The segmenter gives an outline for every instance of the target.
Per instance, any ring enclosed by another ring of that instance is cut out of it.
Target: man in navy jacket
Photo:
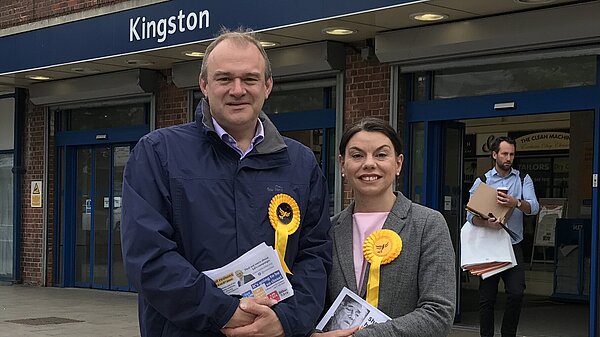
[[[273,83],[269,61],[264,50],[251,34],[243,32],[225,32],[207,48],[200,75],[200,87],[205,97],[196,109],[196,122],[157,130],[145,135],[133,149],[124,174],[123,195],[122,246],[128,278],[138,291],[140,328],[142,337],[167,336],[306,336],[312,331],[323,309],[327,274],[331,265],[331,242],[328,233],[330,225],[326,182],[311,150],[296,141],[282,137],[261,109],[272,88]],[[283,194],[297,202],[299,227],[288,236],[284,260],[291,273],[287,275],[294,289],[294,295],[276,304],[270,299],[240,299],[224,294],[202,271],[223,266],[262,242],[274,246],[275,234],[269,216],[269,205],[276,195]]]

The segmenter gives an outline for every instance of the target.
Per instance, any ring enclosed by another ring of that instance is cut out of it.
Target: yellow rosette
[[[293,234],[298,229],[300,222],[300,211],[297,202],[290,196],[286,194],[276,194],[271,200],[269,206],[269,219],[272,226],[275,230],[275,247],[280,259],[282,267],[285,273],[292,274],[285,261],[285,254],[288,240],[288,236]]]
[[[363,247],[364,258],[370,263],[370,267],[367,288],[367,294],[366,301],[375,307],[378,307],[378,301],[380,277],[380,266],[389,263],[399,256],[402,249],[402,241],[399,235],[394,231],[387,229],[384,229],[373,232],[364,242]]]

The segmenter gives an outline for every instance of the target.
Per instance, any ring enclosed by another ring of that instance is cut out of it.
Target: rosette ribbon
[[[380,279],[380,271],[381,265],[388,264],[399,256],[402,249],[402,241],[399,235],[394,231],[387,229],[383,229],[374,232],[363,242],[363,249],[364,257],[370,264],[369,274],[367,286],[367,294],[366,298],[367,302],[375,307],[378,307],[378,303]]]
[[[275,249],[279,257],[284,272],[291,275],[292,273],[285,261],[285,254],[287,246],[288,238],[291,235],[299,228],[300,220],[300,211],[297,202],[290,196],[286,194],[277,194],[271,199],[268,212],[270,222],[275,231]]]

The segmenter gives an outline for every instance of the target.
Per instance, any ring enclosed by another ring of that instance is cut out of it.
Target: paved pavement
[[[136,294],[129,293],[84,289],[68,288],[32,287],[17,285],[0,285],[0,337],[36,337],[43,336],[80,337],[104,337],[109,336],[130,337],[139,336]]]
[[[97,290],[69,288],[33,287],[19,285],[0,285],[0,337],[28,337],[51,336],[77,337],[114,336],[133,337],[139,335],[136,294]],[[584,304],[552,302],[545,298],[528,297],[525,302],[519,329],[519,337],[587,337],[588,306]],[[479,337],[478,330],[476,291],[465,291],[463,295],[463,312],[460,323],[455,324],[450,337]],[[497,312],[497,327],[500,320],[500,312]]]

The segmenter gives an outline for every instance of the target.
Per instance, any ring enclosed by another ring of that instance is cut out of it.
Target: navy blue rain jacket
[[[300,207],[301,226],[288,240],[285,261],[293,273],[289,278],[296,294],[272,307],[284,327],[286,336],[304,336],[311,333],[323,308],[328,274],[331,266],[332,245],[328,233],[330,227],[327,185],[311,150],[296,141],[282,137],[263,112],[260,116],[266,136],[244,159],[220,139],[214,130],[207,104],[203,100],[196,112],[196,122],[157,130],[145,135],[133,149],[124,173],[123,194],[122,249],[128,278],[138,292],[141,336],[145,337],[164,336],[222,336],[219,330],[229,321],[240,301],[223,293],[202,271],[224,266],[263,241],[273,247],[275,234],[268,218],[268,205],[275,194],[284,193],[294,198]]]

